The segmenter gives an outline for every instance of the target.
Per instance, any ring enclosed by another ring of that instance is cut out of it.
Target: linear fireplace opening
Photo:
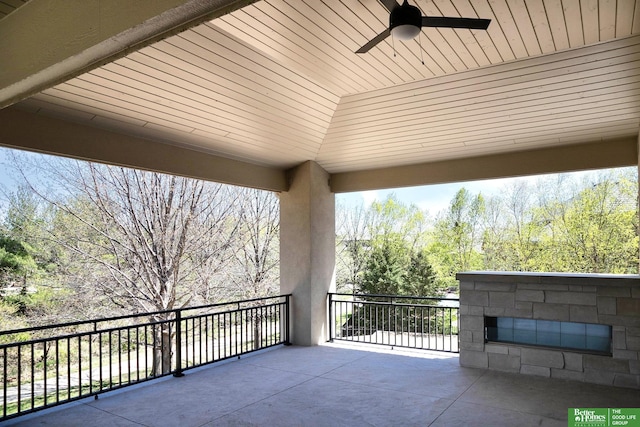
[[[608,325],[558,321],[530,319],[507,317],[485,317],[485,341],[490,342],[497,342],[566,349],[601,354],[611,355],[612,341],[612,327]]]

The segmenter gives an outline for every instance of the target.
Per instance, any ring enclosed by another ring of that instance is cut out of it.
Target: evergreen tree
[[[361,291],[367,294],[390,295],[398,295],[403,288],[404,284],[406,262],[404,253],[407,248],[401,248],[397,245],[385,244],[385,245],[374,247],[368,259],[363,276]]]
[[[443,291],[436,286],[435,273],[428,259],[427,254],[422,250],[413,252],[408,266],[404,275],[401,291],[401,295],[420,296],[437,296]]]

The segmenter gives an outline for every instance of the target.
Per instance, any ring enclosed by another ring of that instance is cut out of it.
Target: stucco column
[[[329,187],[329,174],[316,163],[309,161],[290,171],[290,190],[280,194],[280,262],[281,290],[282,294],[292,294],[291,340],[294,345],[317,345],[326,340],[327,292],[335,290],[335,197]]]

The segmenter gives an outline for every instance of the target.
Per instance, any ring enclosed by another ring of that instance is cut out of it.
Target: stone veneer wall
[[[483,368],[640,389],[640,275],[616,275],[532,273],[471,272],[457,274],[460,284],[460,366]],[[484,316],[495,317],[510,317],[612,325],[612,356],[594,355],[577,351],[499,343],[485,343]]]

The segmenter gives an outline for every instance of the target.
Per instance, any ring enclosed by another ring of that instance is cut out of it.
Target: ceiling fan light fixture
[[[414,38],[421,32],[421,27],[413,25],[398,25],[391,30],[391,33],[394,38],[402,40],[409,40]]]
[[[433,16],[423,16],[419,8],[411,5],[405,0],[400,4],[395,0],[379,0],[382,5],[389,11],[389,27],[354,52],[358,54],[366,53],[372,48],[376,46],[390,36],[402,40],[409,40],[418,36],[424,27],[436,28],[438,27],[447,28],[487,30],[491,20],[489,19]]]
[[[420,9],[418,7],[410,5],[405,0],[401,6],[396,7],[391,11],[389,19],[389,26],[392,37],[403,40],[409,40],[415,38],[420,33],[422,25],[422,18]]]

